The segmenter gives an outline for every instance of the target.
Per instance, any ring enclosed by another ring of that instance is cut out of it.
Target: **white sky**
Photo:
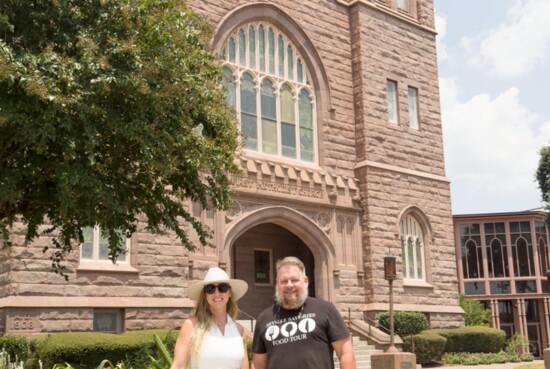
[[[434,0],[437,32],[440,91],[447,177],[451,180],[452,209],[454,214],[505,212],[533,209],[541,206],[541,194],[535,179],[540,147],[550,145],[550,0]]]

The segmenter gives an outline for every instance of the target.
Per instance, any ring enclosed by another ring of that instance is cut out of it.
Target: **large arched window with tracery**
[[[421,280],[425,280],[425,264],[424,245],[422,228],[417,220],[411,215],[406,215],[401,220],[400,226],[401,230],[401,242],[403,270],[403,279]]]
[[[228,101],[235,109],[244,141],[242,146],[247,150],[305,162],[317,163],[315,97],[304,59],[290,39],[282,32],[268,22],[255,22],[240,26],[231,33],[225,42],[221,55],[227,77],[225,84]]]

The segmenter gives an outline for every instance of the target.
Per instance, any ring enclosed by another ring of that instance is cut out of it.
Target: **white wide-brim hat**
[[[227,273],[223,270],[218,267],[211,267],[208,271],[203,281],[194,284],[188,287],[187,294],[189,298],[197,302],[203,289],[205,285],[216,283],[228,283],[231,287],[233,301],[238,301],[246,292],[248,288],[248,285],[245,281],[237,279],[230,279]]]

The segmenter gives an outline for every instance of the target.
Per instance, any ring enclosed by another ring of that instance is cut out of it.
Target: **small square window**
[[[254,252],[254,278],[255,284],[272,284],[272,267],[271,269],[272,261],[272,256],[270,250],[260,250],[256,249]]]
[[[409,118],[409,123],[411,128],[415,129],[419,129],[418,106],[418,89],[412,87],[408,87],[408,96]]]
[[[94,310],[93,319],[93,332],[113,333],[117,334],[122,333],[122,312],[119,310]]]
[[[388,122],[394,124],[398,124],[398,111],[397,88],[397,82],[388,79],[387,84],[387,100],[388,118]]]

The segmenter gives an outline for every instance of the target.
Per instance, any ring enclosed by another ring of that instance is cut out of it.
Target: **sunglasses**
[[[226,293],[231,287],[230,285],[225,283],[222,283],[218,285],[209,284],[205,286],[204,287],[203,289],[205,293],[210,295],[215,293],[216,289],[221,293]]]

